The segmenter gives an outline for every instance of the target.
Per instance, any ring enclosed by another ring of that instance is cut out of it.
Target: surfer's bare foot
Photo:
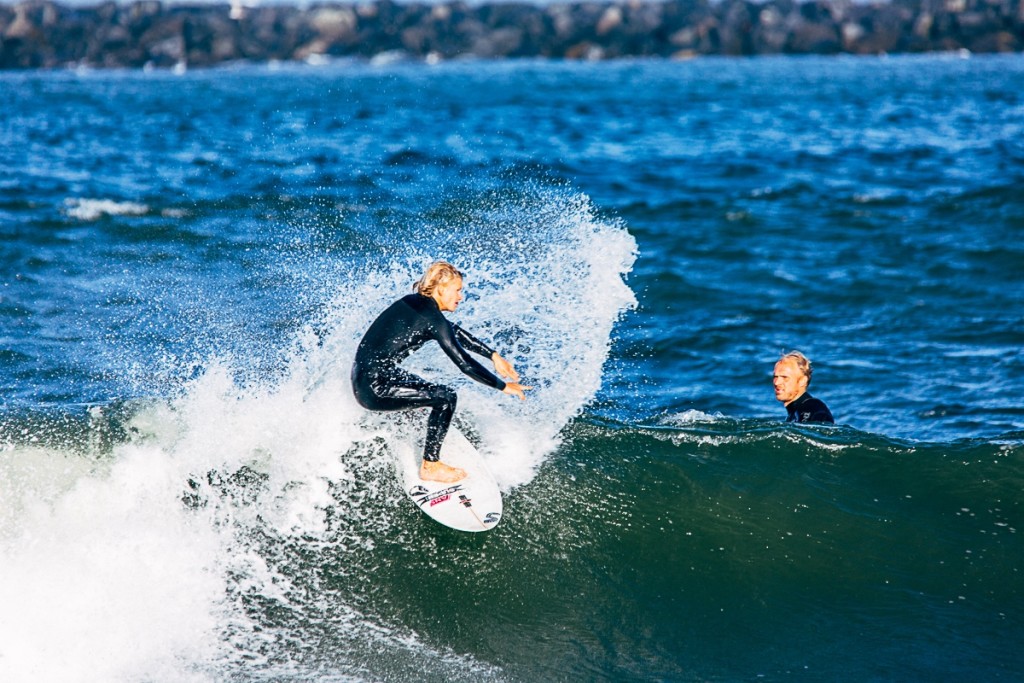
[[[449,466],[439,461],[431,461],[423,460],[420,471],[420,478],[426,481],[434,481],[444,483],[454,483],[466,477],[466,473],[464,469]]]

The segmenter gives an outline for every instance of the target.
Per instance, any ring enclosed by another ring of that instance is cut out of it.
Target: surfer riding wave
[[[456,324],[447,320],[442,313],[455,311],[463,296],[463,275],[452,265],[442,260],[432,264],[415,285],[415,292],[400,299],[387,308],[369,327],[358,346],[351,374],[355,398],[365,408],[376,411],[390,411],[424,407],[430,408],[420,477],[427,481],[454,482],[466,477],[465,470],[441,463],[440,450],[456,408],[457,393],[449,387],[431,383],[401,368],[400,364],[412,353],[431,340],[436,341],[462,372],[474,380],[525,400],[524,391],[532,388],[518,383],[519,375],[511,364],[495,351]],[[511,381],[503,381],[471,356],[469,351],[490,359],[497,373]]]

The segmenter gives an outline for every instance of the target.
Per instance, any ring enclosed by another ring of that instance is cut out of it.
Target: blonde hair
[[[810,383],[813,370],[810,360],[801,352],[794,350],[789,352],[783,353],[779,360],[784,360],[788,359],[793,360],[800,371],[807,377],[808,383]]]
[[[445,261],[436,261],[430,265],[424,274],[414,285],[414,291],[424,296],[432,296],[437,288],[457,278],[462,278],[463,276],[461,272],[451,264]]]

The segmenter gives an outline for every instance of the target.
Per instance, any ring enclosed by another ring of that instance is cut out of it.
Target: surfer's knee
[[[453,413],[457,405],[458,396],[456,391],[448,387],[443,387],[445,394],[445,403],[449,405]]]
[[[440,385],[436,385],[432,391],[435,403],[438,408],[446,412],[454,413],[457,405],[457,392],[448,386]]]

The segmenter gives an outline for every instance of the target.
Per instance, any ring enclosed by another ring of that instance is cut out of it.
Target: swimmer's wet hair
[[[809,384],[810,382],[813,370],[810,360],[801,352],[794,350],[782,354],[779,360],[791,359],[795,362],[798,368],[807,378]]]
[[[456,278],[462,278],[463,274],[451,264],[445,261],[436,261],[430,265],[424,274],[414,285],[414,291],[424,296],[431,296],[437,288]]]

